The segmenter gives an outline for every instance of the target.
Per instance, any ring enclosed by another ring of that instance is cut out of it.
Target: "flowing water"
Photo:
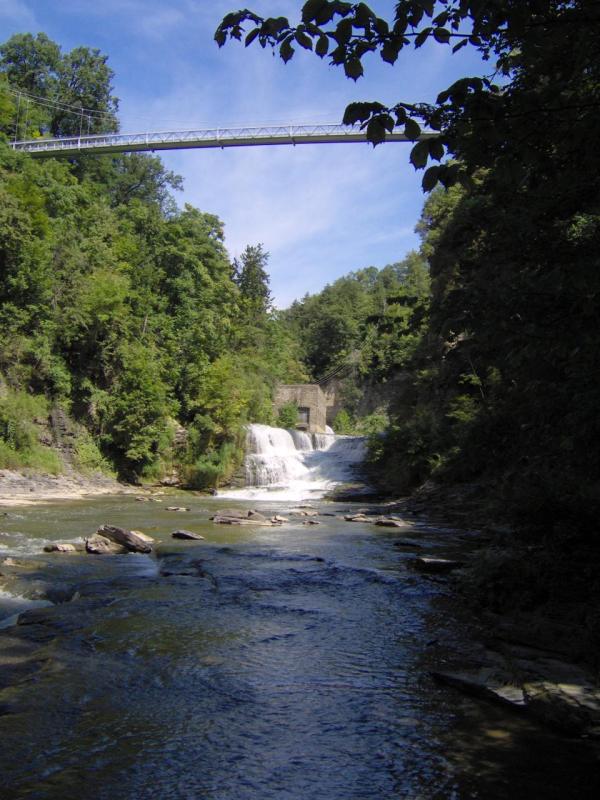
[[[48,580],[65,602],[31,611],[27,624],[0,630],[0,657],[9,662],[29,653],[33,671],[0,692],[0,797],[4,800],[197,800],[388,800],[584,798],[598,797],[597,765],[583,744],[559,737],[502,710],[438,686],[428,677],[429,654],[438,641],[469,649],[462,623],[454,618],[448,585],[407,570],[409,551],[396,547],[398,532],[328,516],[350,507],[316,500],[320,526],[304,526],[301,516],[280,527],[237,528],[212,524],[207,518],[222,505],[249,508],[248,501],[172,495],[162,503],[138,502],[131,495],[13,509],[0,519],[0,556],[10,554],[29,565],[12,591],[22,605]],[[154,554],[117,556],[42,555],[42,545],[49,540],[77,540],[105,522],[143,530],[158,540]],[[433,552],[450,532],[416,523],[414,531],[401,530],[402,538],[417,537],[422,548]],[[289,512],[295,504],[266,489],[251,505],[266,514]],[[169,532],[180,526],[203,534],[205,542],[175,542]],[[332,468],[301,461],[319,480],[332,481]],[[0,616],[10,620],[16,608],[0,596]],[[167,504],[189,506],[188,512],[167,512]],[[289,481],[307,480],[302,470]]]
[[[275,428],[266,425],[254,424],[248,427],[247,439],[246,476],[246,489],[225,493],[224,496],[242,499],[264,498],[267,489],[272,500],[297,501],[319,498],[336,485],[354,479],[365,457],[365,441],[363,437],[337,436],[329,429],[329,433],[321,434]]]

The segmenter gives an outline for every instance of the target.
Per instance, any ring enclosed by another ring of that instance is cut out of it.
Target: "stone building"
[[[312,433],[326,433],[327,404],[325,395],[320,386],[316,384],[292,384],[290,385],[280,385],[276,392],[274,403],[276,414],[282,406],[293,403],[298,407],[299,415],[299,421],[296,428]]]

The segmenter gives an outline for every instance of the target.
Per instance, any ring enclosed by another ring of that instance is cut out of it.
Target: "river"
[[[307,526],[299,516],[278,528],[217,526],[208,519],[220,506],[248,508],[248,500],[170,494],[167,502],[189,507],[187,512],[168,512],[164,503],[139,502],[132,496],[98,498],[10,509],[0,520],[0,548],[32,565],[20,584],[22,596],[40,580],[51,581],[70,601],[30,611],[29,625],[7,626],[0,632],[0,652],[10,661],[30,652],[31,672],[0,693],[1,800],[197,800],[381,800],[394,797],[416,800],[597,797],[598,779],[593,755],[583,743],[556,736],[530,721],[435,684],[428,675],[433,650],[470,647],[462,620],[455,613],[448,583],[407,569],[410,551],[397,547],[398,531],[345,521],[342,516],[318,516],[319,525]],[[88,535],[104,522],[145,531],[158,541],[153,555],[104,556],[40,554],[43,543]],[[424,547],[434,549],[452,532],[417,522],[412,533]],[[290,512],[294,502],[265,493],[251,505],[266,514]],[[205,542],[176,542],[169,533],[178,526],[203,534]],[[352,506],[312,500],[320,514],[340,514]],[[18,599],[0,596],[0,616],[10,623]]]

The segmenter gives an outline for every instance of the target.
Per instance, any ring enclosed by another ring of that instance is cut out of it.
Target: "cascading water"
[[[253,423],[247,428],[246,488],[219,494],[244,499],[258,499],[268,493],[269,499],[294,500],[320,497],[337,484],[352,480],[358,467],[365,457],[365,443],[363,437],[337,436],[332,431],[324,434],[310,434],[296,430],[287,430]]]

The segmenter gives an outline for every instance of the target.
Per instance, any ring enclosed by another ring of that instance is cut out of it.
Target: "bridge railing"
[[[98,153],[197,148],[219,148],[239,146],[316,143],[366,142],[366,133],[357,126],[346,126],[338,124],[321,124],[317,125],[291,125],[183,130],[123,134],[119,133],[94,134],[51,139],[41,138],[11,143],[14,149],[41,156],[67,156],[74,153]],[[389,141],[407,141],[404,134],[388,134]],[[423,138],[433,134],[424,133]]]

